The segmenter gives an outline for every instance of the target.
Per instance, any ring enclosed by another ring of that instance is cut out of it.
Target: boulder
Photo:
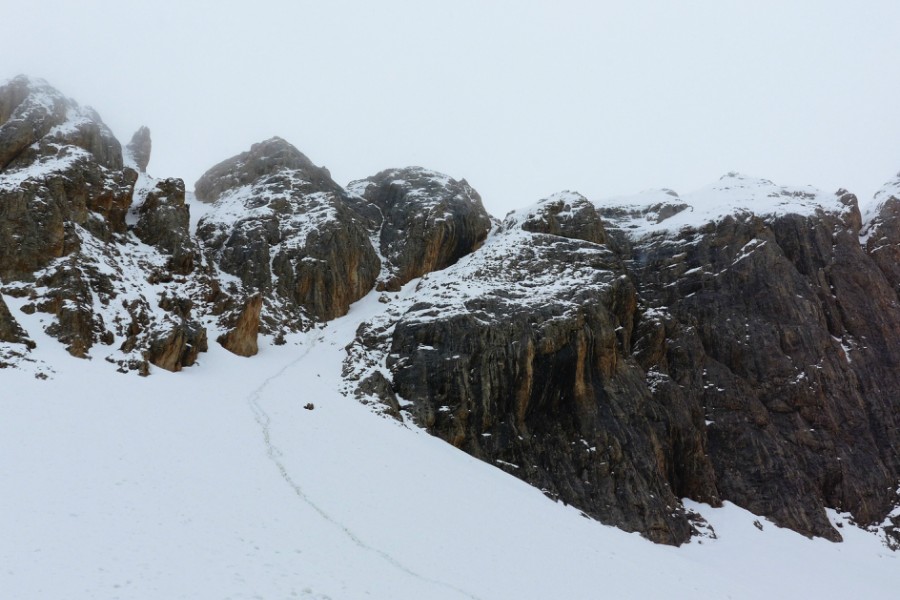
[[[186,321],[182,321],[168,331],[157,335],[152,338],[147,349],[144,354],[145,359],[156,366],[169,371],[176,372],[187,366],[194,365],[200,352],[206,352],[208,348],[206,329],[200,325]]]

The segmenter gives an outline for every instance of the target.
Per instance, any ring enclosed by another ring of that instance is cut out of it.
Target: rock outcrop
[[[145,353],[145,358],[151,363],[166,370],[176,372],[187,366],[194,365],[200,352],[204,352],[208,349],[206,329],[184,320],[166,333],[153,336]]]
[[[77,103],[65,97],[42,80],[19,76],[0,86],[0,170],[15,170],[25,167],[47,170],[58,166],[55,161],[78,158],[79,152],[73,152],[69,146],[87,153],[101,166],[108,169],[121,169],[123,165],[121,146],[93,109],[80,107]]]
[[[78,228],[83,228],[99,239],[107,241],[126,230],[125,217],[131,202],[131,196],[136,177],[133,171],[122,169],[121,147],[112,134],[92,110],[80,107],[40,80],[18,77],[0,88],[0,277],[7,279],[29,278],[53,260],[77,251],[80,245]]]
[[[692,535],[690,516],[679,504],[684,495],[718,505],[714,473],[706,451],[702,410],[684,398],[668,403],[656,402],[632,353],[633,325],[637,317],[637,291],[621,259],[606,246],[579,239],[525,231],[522,224],[549,223],[560,214],[559,197],[509,216],[482,249],[443,272],[425,277],[410,305],[398,311],[396,323],[374,323],[361,333],[361,340],[374,331],[385,332],[368,340],[369,348],[380,345],[397,394],[412,403],[410,411],[431,433],[533,484],[552,497],[575,505],[590,515],[661,542],[680,543]],[[598,223],[595,210],[574,210],[564,222],[567,231],[596,236]]]
[[[879,524],[896,500],[894,490],[900,477],[899,448],[900,310],[890,262],[876,255],[895,245],[894,201],[886,194],[864,248],[860,243],[861,218],[855,198],[843,191],[833,196],[733,175],[685,199],[668,190],[596,206],[568,192],[511,215],[482,249],[442,273],[426,276],[414,295],[361,329],[347,364],[348,375],[361,379],[360,392],[389,406],[403,405],[418,422],[449,442],[512,473],[601,520],[665,543],[682,543],[692,534],[691,515],[682,509],[681,497],[711,503],[728,500],[802,533],[839,540],[822,507],[849,511],[860,524]],[[390,387],[369,384],[389,372]]]
[[[237,355],[248,357],[256,355],[258,351],[258,336],[260,325],[260,314],[263,304],[263,299],[261,295],[257,294],[250,297],[238,315],[232,327],[225,333],[220,336],[217,340],[224,348]]]
[[[126,147],[126,154],[130,158],[141,173],[145,173],[150,160],[152,149],[152,142],[149,128],[142,126],[134,133],[132,138]]]
[[[0,369],[12,367],[36,346],[12,314],[2,296],[0,296]]]
[[[265,298],[273,298],[273,313],[281,312],[288,328],[302,328],[315,320],[327,320],[346,314],[350,304],[372,290],[381,267],[380,261],[371,244],[365,223],[351,207],[353,202],[348,193],[333,181],[326,169],[315,166],[306,156],[279,137],[252,146],[249,151],[223,162],[209,170],[196,184],[197,199],[216,203],[198,225],[198,234],[214,263],[223,271],[239,278],[248,293],[262,293]]]
[[[131,234],[129,221],[139,174],[124,165],[121,145],[93,110],[81,107],[42,81],[19,76],[0,88],[0,278],[5,292],[30,299],[23,309],[52,315],[45,332],[59,339],[73,356],[87,358],[97,344],[108,347],[108,359],[126,369],[146,369],[144,354],[155,356],[161,353],[150,349],[151,341],[170,334],[169,312],[154,303],[153,294],[184,297],[186,280],[175,277],[190,272],[195,249],[189,235],[183,185],[178,179],[156,183],[142,175],[153,190],[142,194],[136,228],[140,238],[156,247],[137,251],[140,241]],[[199,322],[188,320],[184,325],[192,334],[186,337],[193,348],[202,348]],[[178,359],[157,361],[166,368],[189,364],[191,352],[181,352]],[[189,292],[202,297],[208,290],[209,284],[195,279]]]
[[[562,192],[547,199],[532,209],[527,211],[521,224],[521,228],[527,231],[535,233],[544,233],[574,239],[578,239],[598,244],[605,244],[607,240],[607,235],[601,218],[593,204],[588,201],[584,196],[571,192]]]
[[[144,192],[143,198],[138,204],[136,210],[138,219],[133,231],[141,241],[154,247],[169,256],[167,267],[169,272],[179,275],[188,275],[193,269],[198,250],[190,232],[190,211],[185,202],[185,188],[182,180],[170,178],[156,182],[154,187]]]
[[[865,247],[867,253],[883,273],[900,297],[900,173],[877,192],[870,212],[867,216],[866,229],[864,233]]]
[[[390,169],[366,179],[352,182],[347,188],[362,197],[369,205],[378,208],[374,216],[371,211],[364,213],[373,217],[377,235],[373,243],[377,245],[384,260],[384,272],[380,282],[381,289],[396,290],[409,281],[430,272],[444,269],[479,247],[484,241],[491,227],[491,219],[483,207],[480,196],[465,180],[457,181],[443,174],[417,167]]]
[[[658,382],[653,391],[661,402],[668,402],[673,392],[693,399],[705,414],[709,453],[716,470],[716,486],[722,497],[803,533],[838,539],[823,510],[824,505],[851,512],[859,522],[870,524],[884,516],[893,498],[892,487],[900,474],[894,449],[900,441],[896,426],[897,400],[892,390],[900,389],[900,354],[886,341],[900,335],[900,314],[891,288],[858,242],[860,221],[855,198],[842,192],[835,200],[821,202],[829,209],[803,214],[756,215],[747,212],[672,233],[646,237],[635,243],[632,276],[640,282],[646,317],[636,323],[641,364]]]
[[[16,344],[26,344],[30,342],[26,334],[10,312],[8,307],[2,297],[0,297],[0,342],[4,342]]]

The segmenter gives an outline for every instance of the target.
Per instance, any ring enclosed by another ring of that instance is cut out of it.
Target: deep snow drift
[[[33,363],[3,371],[0,404],[0,596],[19,599],[58,598],[392,598],[774,598],[893,598],[900,587],[899,559],[873,535],[844,523],[842,544],[806,538],[773,525],[731,505],[719,510],[692,504],[713,525],[718,539],[698,538],[680,548],[661,546],[582,517],[577,510],[552,502],[535,489],[417,429],[375,414],[370,408],[339,394],[341,364],[358,324],[386,309],[374,293],[352,307],[350,315],[291,339],[282,347],[263,345],[259,356],[244,360],[213,344],[197,366],[174,375],[154,368],[151,378],[117,374],[104,361],[71,359],[58,342],[43,335],[39,315],[20,315],[18,299],[4,297],[38,345],[48,379],[35,379]]]

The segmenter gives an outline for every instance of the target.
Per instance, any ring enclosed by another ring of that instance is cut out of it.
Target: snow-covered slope
[[[692,504],[712,524],[719,539],[700,538],[678,549],[659,545],[582,517],[575,509],[550,501],[537,490],[419,430],[398,424],[337,393],[344,350],[359,325],[385,309],[373,293],[332,324],[294,337],[284,347],[264,346],[256,359],[242,359],[213,346],[196,367],[174,375],[158,369],[146,380],[117,374],[102,364],[70,358],[29,316],[21,319],[56,370],[44,381],[23,370],[5,371],[0,406],[0,589],[5,598],[124,598],[394,598],[699,598],[893,598],[900,584],[899,558],[872,535],[843,523],[844,544],[807,539],[727,504],[722,510]]]
[[[633,196],[609,198],[596,203],[598,209],[616,225],[635,238],[652,233],[675,232],[684,227],[699,227],[705,224],[718,221],[729,215],[753,214],[762,217],[773,217],[790,214],[803,215],[813,215],[818,211],[842,213],[845,208],[838,195],[829,194],[810,186],[797,187],[777,185],[769,180],[732,172],[725,175],[715,182],[699,190],[681,196],[669,189],[649,190]]]

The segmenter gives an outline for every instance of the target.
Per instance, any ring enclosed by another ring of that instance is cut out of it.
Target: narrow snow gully
[[[310,498],[299,483],[297,478],[290,473],[282,458],[284,454],[274,440],[271,432],[272,418],[262,405],[264,400],[263,393],[271,384],[302,364],[324,339],[330,339],[327,329],[311,329],[302,344],[305,348],[299,356],[288,363],[266,379],[248,395],[247,402],[261,431],[268,459],[274,464],[284,482],[292,489],[297,498],[313,510],[323,519],[338,529],[360,549],[373,554],[403,573],[425,583],[444,588],[472,600],[482,600],[479,596],[446,582],[429,577],[415,571],[388,553],[363,541],[357,534]]]

